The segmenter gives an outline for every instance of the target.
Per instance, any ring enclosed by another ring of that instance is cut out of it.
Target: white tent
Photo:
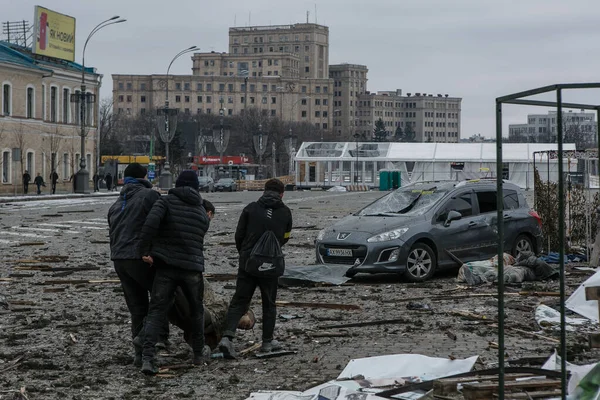
[[[427,180],[457,180],[490,177],[496,177],[496,143],[490,143],[358,143],[358,152],[356,142],[304,142],[295,156],[296,185],[302,187],[346,186],[353,184],[363,184],[373,187],[379,187],[379,170],[400,170],[402,185],[412,182]],[[503,144],[503,176],[526,189],[532,188],[534,176],[533,170],[534,158],[541,178],[558,181],[558,164],[556,159],[544,152],[557,150],[557,144],[551,143],[518,143]],[[564,171],[575,171],[577,166],[577,160],[564,159]],[[575,144],[564,144],[564,151],[575,151]]]

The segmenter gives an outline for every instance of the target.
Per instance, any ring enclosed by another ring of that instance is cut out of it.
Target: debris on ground
[[[286,266],[284,275],[279,278],[280,283],[290,286],[311,285],[319,284],[342,285],[351,279],[345,276],[345,275],[349,267],[342,265],[304,265],[302,266]]]

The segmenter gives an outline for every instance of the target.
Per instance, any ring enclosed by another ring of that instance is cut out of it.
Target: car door
[[[479,246],[479,236],[485,227],[483,222],[476,212],[474,205],[475,201],[473,191],[469,189],[464,191],[455,193],[439,208],[435,215],[432,234],[439,246],[440,258],[447,259],[446,250],[450,252],[464,263],[476,259],[475,251]],[[449,226],[444,226],[448,213],[453,210],[459,212],[463,218],[450,222]]]
[[[474,256],[478,256],[480,260],[489,259],[497,254],[498,241],[497,222],[497,190],[489,188],[479,188],[475,190],[476,206],[477,211],[483,223],[480,233],[480,248]],[[506,211],[504,216],[507,216]]]

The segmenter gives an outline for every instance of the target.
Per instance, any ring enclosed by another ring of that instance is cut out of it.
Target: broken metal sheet
[[[561,329],[560,328],[560,312],[552,308],[542,304],[536,308],[535,317],[536,321],[539,326],[543,328],[548,327],[552,327],[557,330]],[[566,317],[566,330],[570,331],[574,331],[577,329],[574,327],[591,323],[588,319],[580,318],[574,318]]]
[[[279,282],[288,285],[323,283],[335,285],[340,285],[350,280],[345,274],[350,267],[346,265],[310,265],[306,266],[286,266],[286,268],[283,276],[279,278]]]
[[[598,300],[586,300],[585,288],[588,287],[600,286],[600,271],[598,271],[577,288],[573,294],[566,301],[565,305],[568,309],[597,323],[599,322]]]

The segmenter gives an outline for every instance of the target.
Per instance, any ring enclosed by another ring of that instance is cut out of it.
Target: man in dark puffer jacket
[[[144,319],[147,315],[149,303],[148,294],[154,278],[154,270],[141,260],[142,255],[139,246],[141,229],[154,203],[159,199],[160,195],[157,191],[153,190],[151,183],[145,180],[146,170],[143,166],[137,163],[132,163],[127,166],[124,172],[124,185],[117,200],[109,209],[108,216],[111,256],[115,270],[119,277],[127,305],[131,315],[131,324],[132,338],[136,337],[142,329]],[[141,366],[141,353],[138,353],[134,362],[137,366]],[[169,330],[166,323],[164,329]]]
[[[175,189],[170,189],[168,195],[160,198],[154,205],[142,229],[141,255],[144,261],[157,267],[152,291],[150,305],[145,327],[145,337],[142,356],[142,372],[146,374],[156,374],[158,370],[155,364],[155,347],[163,322],[167,317],[167,312],[174,298],[177,287],[181,288],[189,303],[192,321],[192,346],[194,353],[193,364],[202,364],[210,354],[210,348],[205,348],[204,338],[203,285],[204,258],[203,249],[204,238],[209,226],[209,219],[202,203],[202,199],[198,191],[197,175],[192,171],[183,171],[177,179]]]

